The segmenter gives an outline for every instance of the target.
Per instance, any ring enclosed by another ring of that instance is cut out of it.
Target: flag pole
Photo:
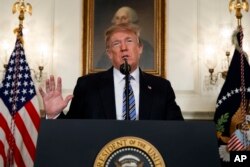
[[[32,12],[32,8],[31,4],[23,2],[25,1],[23,0],[19,0],[13,4],[12,9],[12,13],[14,14],[18,12],[19,14],[18,18],[19,20],[19,25],[18,27],[14,29],[14,32],[17,36],[17,41],[18,41],[23,45],[24,43],[22,29],[23,31],[23,22],[25,18],[25,13],[28,12],[31,16]],[[15,100],[12,102],[11,119],[10,128],[10,132],[9,136],[10,146],[8,150],[7,159],[7,167],[13,167],[14,165],[15,146],[15,136],[14,138],[15,130],[15,123],[16,109],[17,103]],[[13,82],[15,83],[15,87],[17,87],[18,82]],[[16,91],[13,96],[13,97],[17,97]]]
[[[245,118],[241,125],[240,129],[243,133],[245,135],[243,139],[245,139],[247,135],[247,131],[249,131],[250,129],[250,125],[248,124],[247,115],[249,114],[247,110],[246,88],[245,81],[244,61],[244,58],[245,54],[243,50],[243,31],[242,24],[241,20],[243,16],[241,12],[241,10],[245,10],[247,13],[249,9],[249,5],[247,1],[248,0],[230,0],[229,5],[229,10],[231,13],[234,9],[235,10],[235,14],[237,21],[240,38],[239,36],[239,43],[240,61],[240,77],[241,101],[241,112]],[[247,141],[244,141],[244,146],[245,146],[244,150],[248,150],[246,149],[248,148]],[[230,141],[229,139],[229,145],[230,143],[231,139]]]

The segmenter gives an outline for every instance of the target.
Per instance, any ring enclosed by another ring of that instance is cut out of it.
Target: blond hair
[[[137,36],[139,43],[140,44],[141,44],[140,39],[140,27],[137,25],[130,23],[120,23],[122,24],[113,25],[108,28],[105,33],[105,38],[106,48],[109,48],[109,41],[111,36],[116,32],[129,32],[135,34]]]

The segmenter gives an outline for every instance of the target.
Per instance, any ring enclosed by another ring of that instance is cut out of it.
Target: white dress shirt
[[[125,75],[123,75],[120,71],[115,68],[113,68],[114,83],[115,95],[116,115],[117,116],[116,119],[119,120],[124,120],[122,111],[123,101],[123,93],[125,85],[125,78],[124,80]],[[139,83],[139,68],[137,67],[138,68],[129,75],[133,76],[133,79],[131,79],[130,83],[132,87],[135,99],[136,115],[136,120],[139,120]]]

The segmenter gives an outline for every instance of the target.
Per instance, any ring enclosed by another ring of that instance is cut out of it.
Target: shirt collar
[[[114,68],[113,67],[114,81],[117,82],[115,83],[120,82],[124,79],[125,75],[121,73],[118,69]],[[135,81],[139,83],[139,67],[137,67],[130,75],[132,76]]]

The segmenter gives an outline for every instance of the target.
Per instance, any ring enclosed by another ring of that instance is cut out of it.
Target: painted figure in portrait
[[[139,19],[137,14],[136,11],[132,8],[128,6],[122,6],[116,11],[113,17],[111,22],[112,24],[129,23],[137,24],[139,23]],[[154,68],[154,50],[152,46],[149,42],[142,38],[141,37],[140,41],[142,44],[144,49],[142,55],[141,54],[140,67],[143,69],[150,69]],[[106,69],[110,67],[111,65],[110,61],[105,51],[104,51],[100,58],[96,63],[96,67],[102,69]]]

